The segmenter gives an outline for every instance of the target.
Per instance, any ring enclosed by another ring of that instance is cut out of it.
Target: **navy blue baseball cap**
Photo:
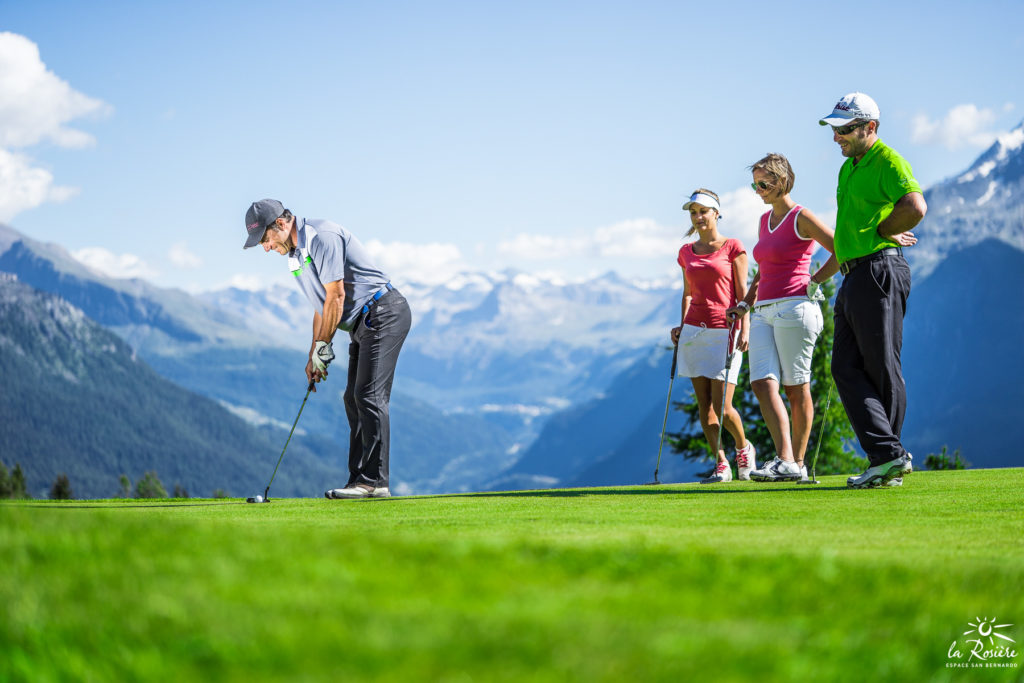
[[[246,214],[245,223],[248,237],[243,247],[245,249],[257,246],[262,240],[268,226],[284,213],[285,209],[281,202],[273,199],[263,199],[252,203]]]

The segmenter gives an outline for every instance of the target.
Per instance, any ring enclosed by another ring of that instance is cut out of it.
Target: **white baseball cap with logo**
[[[877,103],[869,96],[860,92],[854,92],[843,96],[835,106],[831,114],[818,121],[820,125],[842,126],[850,123],[855,120],[880,120],[880,113]]]

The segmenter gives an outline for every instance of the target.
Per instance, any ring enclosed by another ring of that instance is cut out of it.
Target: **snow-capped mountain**
[[[431,286],[413,282],[395,282],[412,306],[414,324],[401,358],[402,389],[449,412],[505,412],[529,419],[596,395],[607,381],[634,360],[637,353],[667,336],[668,329],[678,321],[681,278],[675,282],[631,282],[611,273],[585,281],[568,282],[512,271],[497,273],[464,273],[444,285]],[[298,290],[279,287],[255,292],[231,288],[199,295],[204,302],[240,316],[254,333],[270,332],[297,350],[308,350],[311,309]]]
[[[393,402],[395,491],[409,493],[474,490],[511,465],[531,443],[549,415],[597,396],[639,355],[656,343],[678,319],[680,283],[637,284],[609,275],[586,282],[566,283],[509,272],[496,274],[468,273],[441,286],[396,282],[412,303],[415,325],[401,357]],[[85,268],[58,245],[39,243],[6,226],[0,226],[0,270],[17,273],[23,283],[59,295],[128,342],[136,354],[165,378],[217,402],[251,424],[275,431],[287,426],[305,387],[301,372],[308,343],[312,310],[298,290],[285,287],[257,292],[233,289],[199,295],[159,288],[144,281],[110,278]],[[347,443],[347,425],[339,396],[344,385],[326,385],[305,410],[295,443],[319,454],[326,466],[337,466]]]
[[[611,273],[582,282],[565,282],[514,271],[464,274],[440,286],[395,281],[413,307],[413,328],[400,359],[393,403],[395,490],[410,493],[474,490],[504,480],[544,485],[640,481],[650,470],[651,451],[664,402],[663,351],[670,327],[678,323],[681,280],[654,283],[630,282]],[[1012,407],[1021,403],[1022,369],[1013,350],[997,344],[1008,332],[998,293],[1018,289],[1017,278],[1024,244],[1024,123],[1001,137],[968,170],[926,190],[930,213],[916,231],[920,243],[906,251],[914,271],[914,288],[906,322],[904,363],[911,403],[905,434],[916,455],[959,446],[975,464],[1008,464],[987,454],[999,452],[999,438],[1013,427]],[[227,289],[196,296],[134,280],[111,279],[85,269],[58,246],[41,244],[0,225],[0,268],[39,290],[56,293],[123,338],[156,372],[188,389],[215,400],[252,423],[288,424],[305,387],[300,370],[308,344],[312,309],[295,287],[253,291]],[[327,386],[303,414],[299,442],[328,466],[338,466],[348,436],[337,384]],[[994,382],[965,359],[1005,358]],[[993,401],[1012,408],[1005,414],[991,408]],[[970,435],[961,425],[978,425]],[[638,458],[629,458],[635,440]]]
[[[995,239],[1024,250],[1024,204],[1020,199],[1024,194],[1024,120],[1015,129],[1001,135],[965,172],[941,182],[925,191],[924,195],[929,208],[927,217],[915,232],[920,242],[906,252],[917,280],[929,276],[943,259],[952,252],[978,244],[988,239]]]

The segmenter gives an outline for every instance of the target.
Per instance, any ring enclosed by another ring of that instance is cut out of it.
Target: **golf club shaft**
[[[654,473],[654,483],[658,483],[658,475],[667,421],[671,400],[673,385],[677,367],[677,363],[678,343],[673,345],[673,352],[670,376],[670,381],[663,422],[659,444],[659,448],[656,466]]]
[[[826,404],[823,414],[814,456],[812,462],[811,475],[811,479],[814,480],[816,471],[816,463],[821,444],[824,434],[825,427],[827,422],[833,385],[830,381]]]
[[[727,349],[725,367],[725,379],[723,385],[723,393],[718,422],[718,433],[717,442],[714,454],[716,464],[718,455],[721,450],[722,434],[724,426],[724,421],[727,392],[729,381],[729,373],[731,369],[733,350],[733,340],[734,330],[737,322],[735,319],[729,326],[727,342]]]
[[[311,382],[308,387],[307,391],[294,422],[281,454],[273,472],[272,476],[265,490],[264,500],[269,502],[269,489],[272,484],[279,466],[292,436],[310,393],[315,386]]]

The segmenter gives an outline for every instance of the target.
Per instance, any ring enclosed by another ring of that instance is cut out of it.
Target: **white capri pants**
[[[689,377],[705,377],[717,380],[724,380],[729,330],[690,325],[684,325],[680,333],[677,356],[678,362],[678,375]],[[742,361],[742,353],[734,350],[729,371],[728,382],[736,385]]]
[[[823,328],[823,318],[819,303],[802,298],[784,300],[756,305],[751,314],[751,327],[749,345],[750,381],[771,378],[786,387],[809,383],[811,379],[811,367],[814,345]]]

